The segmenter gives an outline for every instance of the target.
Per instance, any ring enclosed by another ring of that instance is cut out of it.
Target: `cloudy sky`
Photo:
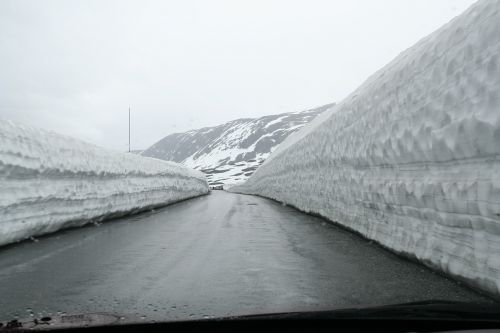
[[[128,146],[128,106],[132,108],[132,149],[146,148],[167,134],[217,124],[234,119],[301,110],[341,100],[364,81],[367,77],[420,39],[465,10],[475,0],[368,0],[364,1],[304,0],[226,0],[131,1],[83,0],[0,0],[0,119],[8,119],[74,136],[98,145],[125,151]]]

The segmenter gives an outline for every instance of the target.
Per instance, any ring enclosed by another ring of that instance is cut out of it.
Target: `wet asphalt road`
[[[103,224],[65,231],[0,249],[0,320],[59,313],[108,312],[152,319],[189,319],[213,316],[365,306],[435,299],[474,301],[488,300],[474,292],[419,265],[400,258],[357,236],[315,217],[304,214],[294,209],[263,198],[215,191],[210,195],[178,203],[155,211],[107,222]]]

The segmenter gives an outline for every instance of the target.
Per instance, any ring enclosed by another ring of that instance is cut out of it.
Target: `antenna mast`
[[[129,134],[128,132],[129,136],[129,154],[131,152],[130,145],[130,106],[129,108]]]

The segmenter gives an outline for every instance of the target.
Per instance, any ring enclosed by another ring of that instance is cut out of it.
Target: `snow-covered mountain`
[[[210,185],[229,184],[237,183],[246,180],[269,155],[287,136],[301,128],[322,112],[335,104],[329,104],[305,111],[266,116],[259,118],[247,118],[234,120],[215,127],[207,127],[182,133],[176,133],[167,136],[144,151],[141,155],[181,163],[192,168],[200,170],[207,174]]]

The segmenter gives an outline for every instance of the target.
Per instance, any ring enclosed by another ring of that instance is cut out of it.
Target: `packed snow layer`
[[[22,126],[6,121],[0,121],[0,245],[51,232],[67,227],[80,225],[151,208],[208,193],[208,184],[203,174],[175,163],[123,153],[106,150],[75,139],[50,132]]]
[[[283,142],[246,183],[231,190],[273,198],[308,212],[314,212],[348,227],[399,253],[407,255],[493,294],[500,294],[500,1],[479,1],[463,14],[401,54],[394,60],[376,73],[341,103]]]

